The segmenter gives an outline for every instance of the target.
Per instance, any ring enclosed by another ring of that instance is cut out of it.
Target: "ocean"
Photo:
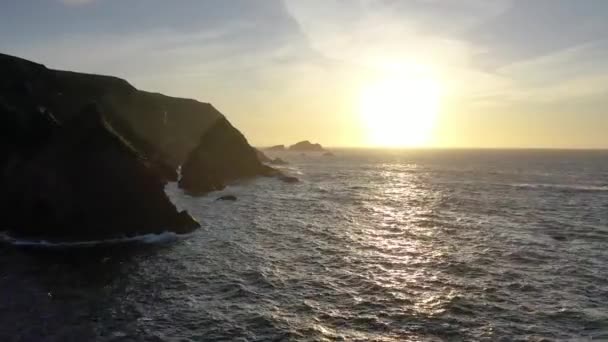
[[[203,197],[190,197],[171,183],[166,188],[174,202],[202,223],[201,229],[184,238],[168,234],[105,244],[57,245],[8,239],[0,248],[0,341],[593,341],[608,341],[608,151],[506,150],[335,150],[335,157],[294,153],[274,153],[289,162],[284,171],[301,179],[300,183],[290,185],[268,177],[245,182]],[[237,202],[214,201],[219,195],[237,195]]]

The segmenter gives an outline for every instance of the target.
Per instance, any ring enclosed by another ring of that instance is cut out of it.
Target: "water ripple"
[[[508,152],[498,157],[493,153],[474,152],[342,152],[336,158],[290,155],[280,156],[290,162],[290,172],[298,173],[303,182],[295,186],[269,179],[247,182],[201,198],[189,197],[172,184],[166,189],[174,203],[194,214],[205,228],[171,244],[43,250],[0,249],[0,340],[35,341],[88,340],[111,341],[295,340],[310,341],[535,341],[608,339],[607,283],[608,197],[604,180],[608,173],[607,156],[583,152],[537,154]],[[235,194],[237,202],[214,202],[220,194]],[[563,163],[569,158],[577,163]]]

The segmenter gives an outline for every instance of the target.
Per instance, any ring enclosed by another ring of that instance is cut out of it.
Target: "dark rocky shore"
[[[164,193],[165,183],[177,180],[177,167],[182,166],[181,188],[191,193],[201,194],[223,188],[229,183],[240,179],[261,176],[279,176],[278,172],[260,162],[256,152],[241,133],[218,111],[210,104],[137,90],[126,81],[115,77],[51,70],[42,65],[15,57],[0,54],[0,195],[0,228],[18,236],[52,239],[94,239],[171,231],[186,233],[200,226],[187,212],[179,212]]]

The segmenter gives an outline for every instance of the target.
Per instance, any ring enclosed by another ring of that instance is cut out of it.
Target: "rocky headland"
[[[163,192],[166,182],[177,180],[177,168],[181,166],[182,174],[179,186],[190,193],[200,194],[219,189],[236,180],[260,176],[282,176],[277,171],[263,164],[245,138],[225,117],[210,104],[141,91],[120,78],[48,69],[43,65],[0,53],[0,188],[0,228],[14,235],[50,239],[94,239],[171,231],[185,233],[197,228],[199,224],[187,213],[178,211]]]

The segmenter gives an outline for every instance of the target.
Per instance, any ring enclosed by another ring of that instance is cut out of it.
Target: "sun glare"
[[[440,106],[440,90],[438,82],[431,77],[419,75],[402,75],[388,77],[364,86],[361,90],[360,99],[360,113],[367,134],[368,144],[375,146],[400,147],[421,147],[429,143]]]

